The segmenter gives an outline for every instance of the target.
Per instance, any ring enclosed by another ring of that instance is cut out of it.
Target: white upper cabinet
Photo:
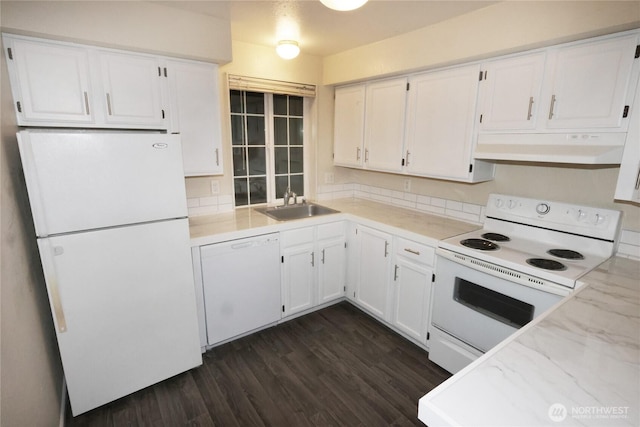
[[[407,77],[399,78],[374,82],[367,85],[366,94],[364,147],[365,151],[364,157],[365,167],[370,169],[393,172],[401,172],[403,163],[403,141],[405,118],[407,83]]]
[[[549,51],[545,90],[543,100],[547,105],[546,127],[555,129],[590,128],[623,128],[623,117],[627,98],[637,42],[637,34],[553,49]]]
[[[132,54],[98,51],[101,74],[101,79],[106,111],[105,121],[109,124],[140,125],[147,127],[160,128],[167,127],[164,123],[164,111],[161,94],[161,72],[158,57]]]
[[[482,65],[480,77],[480,103],[479,108],[480,120],[479,131],[496,130],[534,129],[536,125],[540,100],[546,55],[543,51],[535,54],[530,54],[492,61]]]
[[[493,179],[493,166],[479,162],[476,166],[472,156],[475,133],[474,129],[479,70],[480,65],[472,65],[411,76],[409,83],[409,92],[406,139],[406,172],[411,175],[425,176],[471,182]]]
[[[180,134],[183,148],[183,161],[186,176],[212,175],[223,174],[222,149],[218,79],[218,65],[199,62],[167,59],[163,68],[163,75],[166,69],[168,83],[170,132]]]
[[[88,53],[85,49],[71,46],[37,42],[21,39],[14,39],[4,36],[3,40],[6,51],[17,117],[19,125],[41,125],[51,122],[57,122],[68,125],[78,124],[85,125],[93,123],[92,93]]]
[[[631,201],[640,205],[640,84],[636,86],[635,100],[631,108],[629,129],[627,135],[615,193],[615,199]]]
[[[356,167],[362,167],[363,161],[364,125],[365,115],[365,84],[335,88],[334,140],[334,164],[339,166]]]

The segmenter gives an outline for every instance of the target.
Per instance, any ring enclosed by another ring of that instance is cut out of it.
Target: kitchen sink
[[[255,208],[255,210],[270,217],[279,221],[283,221],[299,219],[337,213],[339,213],[339,211],[322,206],[310,203],[305,203],[303,204],[298,204],[283,206],[263,207]]]

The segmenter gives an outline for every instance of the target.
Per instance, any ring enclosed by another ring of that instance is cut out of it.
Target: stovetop
[[[486,221],[482,229],[443,240],[439,244],[440,248],[550,281],[569,288],[574,288],[577,280],[606,260],[613,254],[619,231],[621,215],[619,211],[600,209],[555,202],[492,194],[486,209]]]

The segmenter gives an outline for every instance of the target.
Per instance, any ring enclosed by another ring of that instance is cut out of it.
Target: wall
[[[640,26],[640,2],[608,2],[504,2],[419,30],[324,58],[324,84],[330,84],[363,79],[473,60],[491,55],[516,51]],[[539,198],[554,199],[573,203],[597,206],[624,211],[623,228],[640,232],[640,208],[631,204],[614,202],[614,193],[619,167],[602,168],[499,163],[494,181],[476,184],[467,184],[411,177],[411,192],[451,200],[485,205],[489,193],[496,192]],[[317,160],[319,176],[335,171],[336,183],[365,184],[402,192],[406,177],[395,175],[332,167],[331,151],[323,150]],[[330,126],[327,121],[321,126]]]
[[[224,63],[231,60],[231,33],[228,19],[198,14],[149,2],[136,1],[8,1],[2,0],[3,19],[3,31],[75,42],[81,42],[107,47],[127,49],[218,63]]]
[[[1,126],[0,143],[0,209],[2,213],[0,227],[0,423],[3,427],[18,426],[50,426],[58,424],[62,389],[62,371],[42,273],[40,266],[35,237],[17,146],[15,133],[17,129],[8,80],[5,57],[1,54],[0,83]]]

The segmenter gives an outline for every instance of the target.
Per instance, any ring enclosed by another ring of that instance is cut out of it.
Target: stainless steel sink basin
[[[279,221],[283,221],[299,219],[337,213],[339,213],[339,211],[322,206],[310,203],[306,203],[304,204],[299,204],[284,206],[265,207],[255,208],[255,210],[270,217]]]

